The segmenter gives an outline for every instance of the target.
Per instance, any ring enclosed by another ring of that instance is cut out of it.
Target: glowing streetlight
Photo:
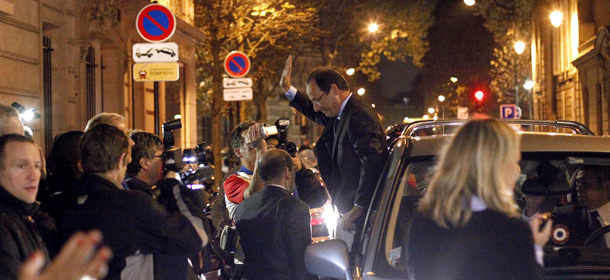
[[[355,69],[354,68],[350,68],[346,70],[346,74],[350,76],[354,74],[355,73]]]
[[[530,80],[529,80],[525,82],[523,86],[525,89],[530,90],[533,88],[534,84],[534,82]]]
[[[518,108],[519,104],[519,98],[518,87],[519,89],[518,82],[518,70],[515,70],[515,104]],[[514,46],[515,52],[519,55],[523,53],[525,48],[525,43],[521,41],[519,41],[514,44]],[[515,65],[518,66],[518,63],[515,59]]]
[[[365,89],[363,88],[359,88],[357,91],[358,95],[362,96],[365,92]]]
[[[423,115],[423,119],[427,120],[429,117],[428,115]]]
[[[442,119],[444,120],[444,105],[445,97],[443,95],[439,95],[438,98],[438,100],[441,104]]]
[[[514,44],[514,46],[515,52],[520,55],[521,54],[524,52],[525,47],[525,43],[523,41],[519,41]]]
[[[428,113],[433,114],[435,111],[435,109],[431,107],[429,108],[428,109]]]
[[[378,31],[378,25],[375,23],[371,23],[368,27],[368,31],[371,33]]]
[[[556,28],[560,26],[562,22],[563,14],[563,13],[559,11],[555,11],[550,14],[550,16],[551,24]]]
[[[375,108],[376,107],[375,104],[371,104],[372,108]]]
[[[468,6],[473,6],[475,4],[475,0],[464,0],[464,3]]]
[[[459,79],[455,77],[451,77],[450,80],[452,83],[456,83],[458,80]]]

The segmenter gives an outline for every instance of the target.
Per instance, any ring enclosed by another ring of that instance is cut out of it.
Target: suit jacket
[[[557,246],[557,245],[576,246],[582,246],[591,232],[589,232],[589,216],[586,210],[579,205],[569,205],[567,206],[559,207],[554,209],[552,217],[553,221],[553,228],[551,238],[548,243]],[[565,233],[559,231],[565,230]]]
[[[335,123],[336,118],[328,118],[321,112],[314,112],[313,104],[303,92],[298,91],[290,105],[315,122],[325,127],[320,138],[317,143],[315,149],[318,160],[320,172],[335,204],[340,212],[344,213],[353,208],[354,204],[367,208],[370,202],[376,185],[388,155],[385,134],[378,117],[373,111],[371,105],[364,102],[356,95],[352,94],[345,106],[339,120]]]
[[[490,279],[499,280],[543,279],[542,270],[535,260],[534,245],[531,231],[527,223],[517,218],[510,218],[503,214],[488,209],[480,212],[473,212],[471,218],[464,227],[455,229],[445,229],[440,227],[433,221],[418,214],[414,216],[407,247],[409,256],[408,260],[413,269],[415,279],[442,280]]]
[[[246,256],[245,265],[245,276],[249,279],[317,279],[312,275],[307,273],[304,261],[305,248],[311,243],[311,234],[309,209],[304,202],[292,196],[286,189],[271,185],[266,185],[261,192],[255,193],[238,205],[235,215],[236,227],[240,237],[240,243]]]

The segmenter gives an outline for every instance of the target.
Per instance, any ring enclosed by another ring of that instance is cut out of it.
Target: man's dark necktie
[[[334,134],[335,138],[336,137],[339,131],[339,123],[340,121],[337,117],[334,122],[333,128]]]

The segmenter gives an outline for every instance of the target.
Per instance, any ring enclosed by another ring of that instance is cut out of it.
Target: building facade
[[[3,66],[0,71],[0,102],[7,104],[18,102],[28,108],[35,108],[43,117],[28,124],[33,128],[35,141],[48,151],[54,136],[70,130],[83,130],[88,119],[101,112],[114,112],[125,116],[131,129],[140,129],[155,133],[154,82],[134,82],[132,78],[133,71],[132,44],[145,42],[136,31],[135,20],[140,10],[152,2],[144,0],[0,0],[0,33],[6,39],[0,40],[0,62]],[[175,82],[159,82],[159,124],[178,116],[182,118],[183,128],[176,132],[176,144],[185,147],[195,146],[197,140],[196,131],[196,47],[203,39],[203,34],[194,27],[194,5],[192,0],[167,0],[158,2],[167,6],[176,14],[177,30],[168,41],[178,43],[179,49],[180,79]]]
[[[607,27],[610,22],[610,1],[598,0],[546,0],[534,2],[532,42],[532,71],[535,84],[533,91],[534,111],[534,119],[556,120],[573,120],[581,122],[588,127],[597,135],[610,135],[610,104],[608,100],[608,91],[610,72],[610,64],[608,50],[608,31]],[[556,11],[562,12],[563,17],[559,25],[555,27],[551,22],[549,15]]]

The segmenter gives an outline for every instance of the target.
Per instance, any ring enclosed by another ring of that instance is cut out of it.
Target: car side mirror
[[[349,255],[347,246],[343,240],[329,240],[328,241],[312,244],[307,247],[305,253],[305,264],[309,273],[319,276],[341,279],[345,279],[352,280],[349,261]]]

